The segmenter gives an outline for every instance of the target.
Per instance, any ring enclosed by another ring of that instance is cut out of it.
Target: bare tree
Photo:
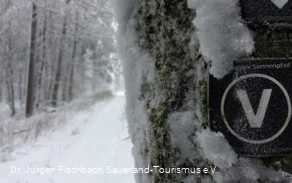
[[[53,87],[52,100],[52,104],[53,106],[57,106],[58,95],[60,83],[61,75],[62,64],[63,58],[63,51],[65,44],[65,38],[67,31],[67,18],[65,15],[64,22],[62,28],[61,43],[60,43],[61,45],[58,58],[56,74],[55,75],[55,82]],[[67,0],[66,3],[67,6],[70,2],[70,0]]]
[[[32,11],[31,30],[30,48],[29,63],[28,73],[27,86],[27,90],[26,109],[26,116],[29,117],[33,114],[34,107],[35,93],[35,69],[35,55],[36,47],[37,27],[37,7],[35,3],[32,3]]]
[[[77,50],[77,38],[79,22],[79,15],[78,10],[76,10],[75,15],[76,17],[75,24],[74,41],[73,46],[72,61],[70,63],[69,68],[69,80],[67,90],[68,94],[68,98],[70,102],[73,98],[73,92],[74,70],[76,58]]]

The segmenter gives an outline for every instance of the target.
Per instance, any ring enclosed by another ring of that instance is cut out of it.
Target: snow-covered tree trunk
[[[221,78],[232,69],[232,63],[235,59],[253,54],[259,57],[276,56],[266,49],[269,36],[255,31],[255,51],[253,51],[253,42],[250,29],[241,21],[238,3],[232,0],[215,1],[211,0],[192,0],[188,2],[184,0],[122,0],[113,0],[113,5],[116,10],[116,16],[119,23],[118,41],[120,54],[124,64],[124,72],[127,102],[126,110],[131,138],[134,145],[133,154],[135,161],[135,167],[141,168],[158,166],[163,169],[147,173],[136,174],[136,182],[143,183],[153,182],[157,183],[168,182],[172,183],[179,182],[231,182],[289,182],[291,178],[290,174],[283,171],[291,172],[291,160],[290,156],[271,158],[250,158],[238,156],[232,149],[222,134],[209,131],[208,123],[207,83],[209,72],[207,59],[212,61],[211,73],[219,78]],[[194,173],[183,172],[181,168],[202,168],[201,171]],[[274,52],[283,52],[282,47],[277,47]],[[176,172],[166,173],[170,168],[175,168]],[[208,169],[208,173],[202,172],[203,167]],[[213,169],[217,173],[212,173]]]
[[[135,5],[132,10],[131,14],[123,14],[124,20],[120,19],[119,45],[124,62],[124,73],[126,82],[127,102],[127,112],[131,137],[134,145],[133,152],[136,162],[135,167],[159,166],[161,168],[174,168],[209,167],[209,162],[199,153],[200,149],[195,138],[196,131],[207,126],[207,88],[206,73],[207,65],[198,52],[198,44],[196,43],[195,30],[192,21],[195,16],[195,11],[188,8],[186,0],[172,1],[164,1],[144,0]],[[151,174],[140,174],[136,176],[136,182],[191,182],[197,180],[211,180],[210,176],[204,176],[199,174],[188,175],[188,173],[177,174],[173,173],[171,174],[154,172]]]
[[[193,10],[188,9],[186,1],[148,1],[139,4],[136,11],[139,24],[137,25],[139,45],[153,60],[153,65],[155,72],[155,77],[152,81],[146,80],[141,82],[140,96],[140,100],[144,102],[144,110],[148,111],[146,120],[147,119],[149,127],[147,134],[148,138],[142,151],[146,152],[147,162],[151,167],[156,166],[163,168],[168,168],[177,167],[186,168],[200,166],[207,164],[197,153],[196,141],[193,137],[197,128],[207,123],[206,119],[201,118],[202,120],[196,123],[196,112],[198,101],[196,90],[206,90],[206,81],[198,79],[197,73],[198,65],[198,57],[196,45],[192,45],[194,30],[192,23],[195,14]],[[151,176],[152,182],[179,182],[188,177],[187,175],[169,174],[156,172]],[[207,99],[203,95],[202,100]],[[202,104],[207,101],[201,101]]]

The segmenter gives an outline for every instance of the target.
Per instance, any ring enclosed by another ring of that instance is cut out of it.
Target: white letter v
[[[272,89],[264,89],[262,94],[256,115],[255,114],[253,110],[249,99],[246,91],[244,90],[239,90],[238,89],[237,94],[242,105],[247,118],[249,124],[251,128],[261,128],[266,112],[268,106],[272,91]]]

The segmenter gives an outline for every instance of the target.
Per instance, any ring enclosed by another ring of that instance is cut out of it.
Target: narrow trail
[[[34,145],[23,149],[15,155],[15,160],[3,163],[0,163],[0,183],[113,183],[117,182],[122,183],[134,183],[133,173],[126,173],[118,174],[109,172],[115,168],[129,168],[133,167],[133,159],[131,155],[132,144],[128,138],[127,125],[124,114],[125,98],[123,95],[116,95],[107,101],[100,102],[93,106],[90,110],[75,114],[70,123],[63,129],[52,133],[39,139]],[[28,173],[27,170],[33,171]]]

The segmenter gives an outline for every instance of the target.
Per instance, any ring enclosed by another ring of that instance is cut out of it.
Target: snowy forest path
[[[127,125],[124,113],[125,99],[124,95],[117,95],[106,101],[100,102],[96,104],[89,110],[75,114],[70,123],[63,129],[52,133],[39,139],[32,147],[28,147],[22,150],[24,152],[17,154],[14,161],[0,163],[0,183],[7,183],[70,183],[113,183],[117,181],[121,183],[129,183],[134,182],[133,178],[133,174],[116,174],[108,172],[114,168],[131,168],[133,165],[133,159],[131,155],[132,144],[128,136]],[[47,174],[43,172],[45,168],[51,168]],[[77,171],[77,173],[70,173],[67,171]],[[36,168],[39,168],[37,173],[34,172]],[[25,173],[28,170],[34,171],[29,173]],[[16,172],[19,167],[19,173]]]

